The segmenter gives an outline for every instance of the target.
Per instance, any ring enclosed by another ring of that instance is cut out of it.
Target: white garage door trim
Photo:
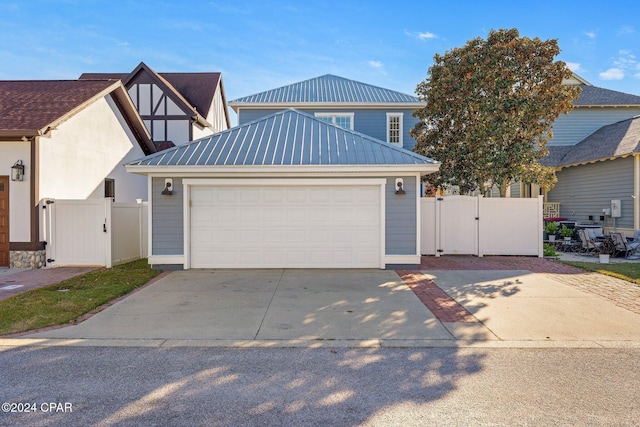
[[[190,269],[192,264],[191,243],[191,189],[196,186],[221,187],[252,187],[303,186],[307,187],[314,186],[324,186],[328,187],[345,186],[353,187],[364,186],[379,186],[379,228],[379,269],[385,269],[385,192],[386,178],[324,179],[302,179],[298,178],[284,179],[272,179],[266,178],[264,179],[183,179],[184,197],[184,248],[185,252],[184,269]]]

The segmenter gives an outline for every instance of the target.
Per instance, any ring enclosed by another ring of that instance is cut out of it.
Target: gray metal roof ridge
[[[320,103],[360,104],[401,103],[421,103],[420,99],[416,96],[331,74],[327,74],[315,77],[235,99],[228,102],[230,106],[241,104],[291,104]],[[338,101],[334,100],[348,98],[350,93],[359,95],[353,98],[370,99],[365,101]],[[343,84],[335,87],[324,87],[324,82],[339,81]],[[316,99],[320,94],[324,94],[325,100],[311,100],[315,95]],[[394,94],[399,98],[406,98],[403,100],[392,100],[389,94]],[[349,91],[344,91],[346,86]],[[299,99],[307,99],[305,102]],[[326,99],[334,99],[332,102]],[[324,88],[328,93],[323,92]],[[274,98],[284,98],[285,100]]]

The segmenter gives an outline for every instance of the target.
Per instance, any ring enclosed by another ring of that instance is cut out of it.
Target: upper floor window
[[[387,113],[387,142],[394,145],[401,147],[403,146],[403,113]]]
[[[346,129],[353,130],[354,118],[354,113],[315,113],[315,116],[319,119],[328,122]]]

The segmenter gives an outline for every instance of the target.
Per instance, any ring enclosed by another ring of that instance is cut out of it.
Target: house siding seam
[[[616,227],[620,228],[633,229],[634,224],[633,209],[633,200],[631,196],[634,192],[634,161],[632,157],[618,159],[565,168],[557,172],[558,181],[556,185],[548,194],[548,202],[560,202],[560,216],[583,222],[587,222],[590,215],[598,222],[604,208],[609,208],[611,200],[618,199],[622,201],[622,217],[616,219]],[[607,227],[612,226],[612,218],[607,218]]]
[[[393,108],[386,109],[382,108],[378,109],[363,109],[343,107],[338,107],[334,108],[295,108],[299,111],[312,115],[316,113],[347,112],[354,112],[353,127],[354,131],[364,134],[382,141],[387,141],[387,113],[403,113],[403,127],[402,131],[403,149],[412,150],[417,142],[410,136],[409,131],[415,127],[419,120],[413,116],[414,109],[409,108],[405,109]],[[261,109],[247,109],[243,108],[238,111],[238,124],[241,125],[281,111],[287,108]]]

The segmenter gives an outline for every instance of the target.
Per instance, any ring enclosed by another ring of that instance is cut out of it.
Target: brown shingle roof
[[[191,106],[196,108],[196,111],[206,118],[208,114],[222,73],[214,72],[205,72],[201,73],[156,73],[168,82]],[[119,79],[125,81],[129,78],[130,73],[83,73],[80,77],[81,80],[88,79],[110,79],[115,80]]]
[[[33,134],[45,130],[63,117],[113,85],[111,81],[75,80],[65,80],[63,81],[0,81],[0,132],[7,134],[15,131]]]

